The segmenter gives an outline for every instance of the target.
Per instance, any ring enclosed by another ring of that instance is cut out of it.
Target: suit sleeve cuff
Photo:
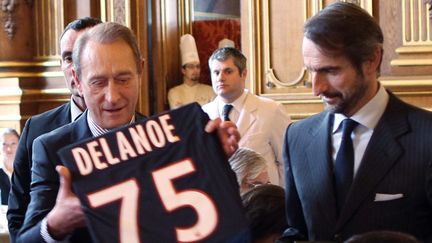
[[[69,241],[70,235],[66,237],[65,238],[65,239],[59,241],[54,239],[53,238],[49,233],[48,230],[47,219],[46,217],[42,220],[41,224],[40,231],[41,236],[46,243],[65,243]]]

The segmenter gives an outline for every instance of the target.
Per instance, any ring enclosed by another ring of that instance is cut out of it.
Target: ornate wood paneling
[[[287,109],[294,119],[301,119],[322,110],[322,103],[319,98],[312,95],[311,86],[307,72],[303,67],[301,48],[303,26],[304,22],[332,1],[316,0],[308,0],[302,1],[290,0],[254,1],[242,1],[242,49],[248,58],[249,80],[248,85],[251,91],[259,95],[269,97],[286,105]],[[432,108],[431,83],[432,72],[431,29],[429,16],[427,10],[429,6],[422,0],[375,1],[369,0],[347,1],[358,4],[374,16],[379,22],[382,27],[385,37],[383,62],[381,79],[383,84],[405,100],[416,105],[426,108]]]
[[[142,56],[146,60],[148,60],[147,21],[147,2],[138,0],[100,0],[100,6],[101,20],[106,23],[107,21],[120,23],[132,29],[136,35]],[[150,114],[150,106],[148,79],[148,64],[147,62],[144,68],[140,86],[140,93],[137,110],[142,113],[148,115]]]
[[[242,16],[242,43],[243,51],[248,59],[249,81],[248,86],[251,91],[261,96],[269,97],[285,104],[292,117],[298,119],[322,110],[321,101],[316,97],[312,96],[307,73],[303,66],[301,50],[302,34],[303,25],[306,19],[322,9],[323,1],[316,0],[312,1],[279,0],[271,1],[245,1],[242,7],[242,13],[248,13]]]

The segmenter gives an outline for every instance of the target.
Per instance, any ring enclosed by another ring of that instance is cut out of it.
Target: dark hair
[[[370,231],[372,232],[368,232],[361,234],[353,236],[344,242],[345,243],[419,243],[419,242],[416,238],[411,235],[404,233],[400,232],[388,231]]]
[[[381,62],[383,52],[383,34],[379,25],[371,15],[359,6],[351,3],[343,2],[336,2],[328,6],[307,21],[304,27],[304,36],[320,47],[321,51],[331,55],[346,56],[359,73],[362,63],[372,57],[377,47],[381,48]],[[377,68],[378,74],[381,63]]]
[[[60,41],[61,40],[63,36],[67,31],[71,29],[77,31],[79,31],[87,28],[92,27],[98,24],[102,23],[102,21],[96,18],[90,17],[86,17],[78,19],[77,19],[69,23],[65,28],[62,33],[60,37]]]
[[[226,61],[229,57],[233,58],[235,65],[238,69],[241,76],[246,67],[246,58],[238,49],[230,47],[223,47],[225,48],[220,48],[214,51],[212,55],[210,57],[208,61],[209,66],[211,71],[211,64],[213,60],[222,61]]]
[[[253,240],[259,239],[275,234],[282,235],[283,231],[288,227],[285,215],[285,196],[284,189],[280,186],[269,184],[258,186],[243,194],[242,199],[246,214],[246,217],[248,221]]]
[[[102,23],[92,28],[88,31],[78,38],[74,46],[72,57],[73,63],[77,74],[80,79],[81,75],[81,68],[80,59],[82,52],[85,48],[87,43],[91,40],[100,43],[112,43],[118,40],[123,40],[129,45],[132,50],[135,60],[137,68],[138,73],[142,73],[141,62],[141,56],[137,42],[135,36],[129,28],[123,25],[113,22],[105,22],[107,23]]]

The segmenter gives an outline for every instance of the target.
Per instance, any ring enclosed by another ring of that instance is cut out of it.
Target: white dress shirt
[[[353,116],[349,118],[359,123],[359,124],[354,130],[351,136],[354,148],[354,176],[355,176],[360,166],[361,161],[374,130],[379,120],[382,116],[388,103],[389,95],[381,84],[375,96],[357,112]],[[342,128],[341,124],[343,120],[347,118],[347,117],[339,113],[335,113],[332,134],[332,153],[333,163],[335,163],[337,153],[340,146],[342,134]]]

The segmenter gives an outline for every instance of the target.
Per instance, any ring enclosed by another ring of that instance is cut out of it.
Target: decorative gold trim
[[[430,4],[426,2],[420,0],[402,0],[401,5],[402,3],[402,25],[403,41],[403,45],[417,45],[432,44],[431,35],[430,23],[428,18],[428,9],[430,6]],[[406,30],[406,22],[407,16],[405,15],[409,12],[410,13],[409,24],[410,29],[411,33],[408,38]],[[414,22],[417,22],[419,26],[417,29],[420,33],[418,33],[419,37],[418,41],[415,38],[415,31]],[[417,3],[417,9],[418,13],[417,18],[413,18],[415,17],[413,13],[414,5],[414,1],[418,2]],[[421,32],[424,29],[427,31],[426,34],[426,40],[420,40]],[[407,1],[408,1],[409,5],[409,9],[406,8]],[[425,26],[423,29],[423,23]]]
[[[360,7],[364,9],[371,15],[373,15],[373,4],[372,0],[359,0],[355,1],[356,4],[360,6]],[[343,0],[343,2],[351,2],[351,3],[354,1],[347,0]]]
[[[125,25],[130,28],[131,28],[131,6],[130,8],[131,3],[129,2],[132,0],[126,0],[125,3],[125,17],[124,15]]]
[[[261,82],[263,67],[262,57],[261,55],[263,47],[262,46],[262,41],[261,36],[262,30],[261,21],[262,23],[261,16],[262,11],[261,9],[262,3],[261,5],[262,0],[257,1],[252,1],[252,7],[254,18],[251,23],[255,25],[256,29],[251,34],[255,41],[250,47],[252,52],[254,52],[254,61],[255,75],[256,73],[255,79],[256,79],[254,87],[255,87],[254,91],[258,94],[263,94]]]
[[[21,121],[21,120],[23,117],[24,116],[16,115],[0,115],[0,121]]]
[[[310,17],[311,17],[323,9],[323,0],[311,0],[303,2],[305,3],[304,19],[306,20]]]
[[[103,22],[107,22],[107,12],[106,14],[107,9],[107,5],[106,0],[100,0],[100,7],[101,21]]]
[[[318,99],[304,100],[289,100],[279,102],[285,105],[292,104],[321,104],[323,103],[321,99],[317,98]]]
[[[241,36],[242,42],[247,42],[245,46],[249,47],[247,54],[243,48],[243,54],[247,57],[247,64],[248,76],[246,82],[246,86],[252,94],[257,94],[257,87],[259,87],[259,81],[256,77],[256,74],[260,72],[257,66],[256,55],[255,49],[259,48],[255,43],[257,36],[255,31],[256,27],[255,23],[255,19],[258,15],[256,11],[255,3],[260,1],[249,0],[244,2],[245,3],[242,8],[242,14],[245,13],[246,20],[244,22],[249,24],[243,24],[243,19],[241,28],[247,28],[247,32],[242,30]]]
[[[185,34],[189,33],[193,33],[192,27],[193,15],[193,0],[178,0],[178,15],[179,33],[179,37]]]
[[[60,66],[60,64],[58,60],[57,61],[51,60],[53,61],[47,61],[31,62],[25,61],[27,62],[11,61],[0,61],[0,68],[3,67],[55,67]]]
[[[63,72],[59,71],[49,71],[45,72],[4,72],[0,73],[0,78],[18,77],[18,78],[37,77],[63,77]]]
[[[384,85],[386,87],[417,87],[432,86],[432,79],[426,80],[428,79],[422,80],[418,79],[414,80],[405,80],[397,79],[399,80],[392,79],[394,80],[380,80],[380,83]]]
[[[411,96],[409,97],[423,96],[428,95],[428,96],[432,95],[432,91],[416,91],[412,92],[408,91],[407,92],[401,91],[395,91],[394,93],[398,96]]]
[[[290,117],[292,121],[295,121],[304,119],[313,115],[318,114],[316,113],[290,113]]]
[[[54,103],[52,102],[63,103],[67,102],[70,100],[70,96],[68,96],[65,98],[58,98],[58,96],[53,96],[53,98],[41,98],[29,100],[30,99],[23,99],[11,101],[0,101],[0,105],[17,105],[29,103],[48,103],[46,102]],[[59,96],[65,96],[61,94],[60,94]]]
[[[167,2],[165,2],[170,0],[163,0],[161,1],[160,2],[160,18],[161,26],[160,24],[161,34],[161,46],[160,44],[161,52],[160,58],[163,66],[161,67],[163,71],[164,75],[164,79],[162,83],[163,93],[163,101],[167,100],[167,96],[166,98],[168,92],[167,87],[167,81],[168,83],[166,72],[167,74],[167,65],[168,67],[166,60],[167,60],[167,56],[165,52],[168,49],[167,46],[168,43],[167,38],[168,35],[167,30],[168,23],[167,18]],[[177,14],[180,15],[180,13]]]
[[[424,58],[426,59],[401,59],[393,60],[390,62],[391,66],[427,66],[432,65],[432,59],[428,59]]]
[[[400,54],[405,53],[425,53],[432,52],[432,46],[403,46],[396,49],[396,52]]]
[[[424,54],[432,52],[432,43],[431,36],[430,21],[428,18],[428,11],[429,3],[425,4],[422,0],[401,0],[402,21],[402,46],[396,49],[396,53],[400,54],[399,58],[395,59],[390,62],[391,66],[423,66],[432,65],[432,60],[428,57],[413,57],[404,54]],[[414,23],[417,23],[418,27],[416,29]],[[417,8],[415,8],[414,1],[416,2]],[[413,14],[416,9],[418,14]]]
[[[263,52],[264,60],[264,65],[263,69],[265,73],[265,84],[271,85],[275,83],[280,86],[285,87],[291,87],[297,85],[305,79],[306,73],[306,68],[300,68],[298,77],[294,80],[284,82],[278,79],[275,75],[273,70],[271,66],[270,39],[271,39],[270,34],[270,21],[269,2],[264,0],[262,3],[262,10],[263,16],[262,20],[263,30],[263,46],[264,54]],[[304,23],[308,16],[308,2],[304,0]],[[322,6],[322,1],[312,1],[312,6],[317,7],[315,5]],[[257,23],[261,23],[261,21],[257,21]],[[259,89],[260,93],[263,92]],[[261,33],[259,30],[257,33]],[[261,63],[260,60],[257,61]]]
[[[58,94],[62,95],[67,94],[65,95],[70,95],[70,91],[66,88],[62,88],[44,89],[40,90],[36,89],[29,89],[9,88],[2,88],[0,91],[0,97],[20,96],[29,95],[53,95]]]

